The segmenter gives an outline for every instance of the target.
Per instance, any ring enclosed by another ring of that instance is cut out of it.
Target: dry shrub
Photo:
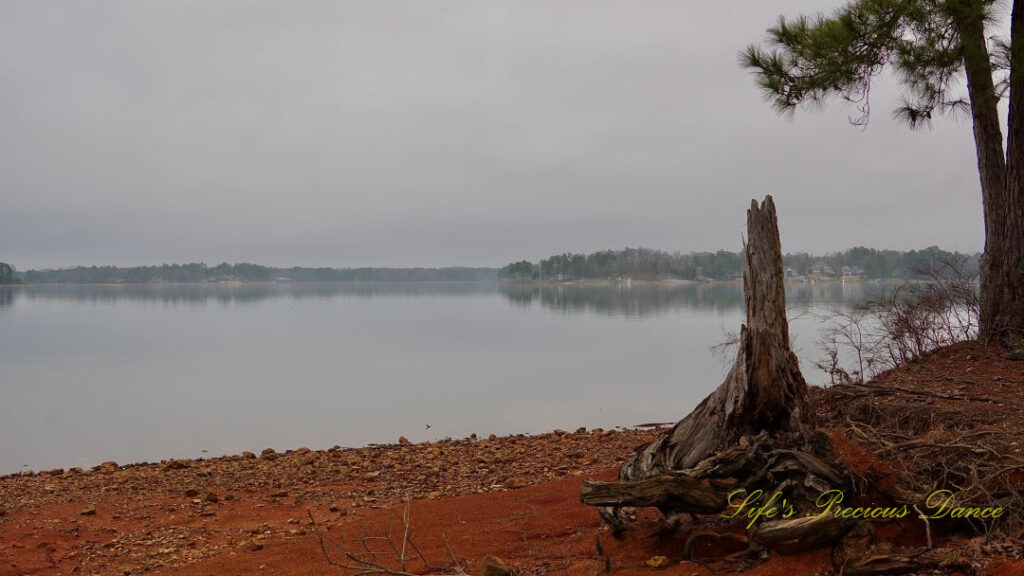
[[[916,271],[917,278],[873,292],[861,303],[850,309],[830,308],[818,314],[822,324],[822,345],[826,356],[816,364],[829,375],[833,384],[865,381],[885,371],[915,360],[932,351],[960,342],[973,339],[977,336],[980,305],[977,272],[965,256],[931,261]]]

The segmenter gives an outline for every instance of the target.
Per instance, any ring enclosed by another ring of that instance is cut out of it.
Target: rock
[[[199,495],[200,501],[207,503],[216,503],[220,500],[215,493],[211,492],[205,492]]]
[[[663,556],[655,556],[646,561],[646,563],[649,567],[656,569],[664,568],[670,564],[670,562],[667,557]]]
[[[576,429],[575,433],[578,434],[584,434],[587,432],[587,428],[585,427],[580,427]]]
[[[526,481],[520,478],[512,478],[504,482],[505,488],[510,489],[517,489],[525,487],[529,484]]]
[[[482,561],[480,571],[478,572],[478,576],[509,576],[512,572],[506,564],[503,561],[496,557],[491,555],[486,555]]]
[[[197,489],[191,488],[186,490],[184,494],[186,497],[193,498],[199,495],[200,493]]]
[[[401,445],[406,445],[410,443],[410,442],[406,437],[402,436],[401,435],[398,439],[398,443]]]
[[[183,469],[191,467],[192,463],[186,460],[175,459],[167,462],[164,466],[165,470],[179,469]]]
[[[118,464],[114,461],[105,461],[98,465],[93,467],[92,470],[96,472],[109,473],[118,470]]]
[[[241,456],[245,459],[255,459],[256,455],[252,452],[248,451],[244,451]]]
[[[328,508],[330,512],[337,512],[339,511],[339,507],[337,505],[333,504],[331,504]]]
[[[96,508],[94,504],[89,504],[80,511],[80,515],[85,516],[92,516],[96,514]]]
[[[249,542],[248,547],[250,551],[258,551],[263,550],[264,546],[262,542],[254,539]]]
[[[6,515],[6,511],[4,508],[0,507],[0,517],[4,517]]]
[[[271,498],[283,498],[288,496],[288,492],[286,491],[278,491],[271,494],[270,495]]]
[[[568,434],[568,432],[562,429],[556,429],[552,432],[557,436],[564,436]]]

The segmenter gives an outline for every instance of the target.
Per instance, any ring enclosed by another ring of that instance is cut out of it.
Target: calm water
[[[439,438],[627,425],[678,419],[721,382],[726,367],[708,349],[743,320],[740,284],[525,287],[483,283],[428,284],[196,285],[0,288],[0,474],[30,469],[93,465],[104,460],[130,462],[300,447],[320,448],[394,442],[401,434],[417,442]],[[809,303],[848,304],[861,298],[861,286],[832,283],[790,288],[792,312]],[[816,321],[804,315],[792,324],[808,381],[824,379],[810,364],[819,354]]]

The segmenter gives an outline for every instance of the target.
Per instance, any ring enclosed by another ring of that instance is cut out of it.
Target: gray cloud
[[[930,132],[909,133],[889,120],[897,94],[892,82],[881,78],[872,92],[874,116],[866,131],[846,123],[851,110],[837,103],[826,112],[779,119],[765,104],[748,74],[737,65],[737,52],[783,14],[830,9],[811,0],[688,2],[466,2],[46,1],[0,2],[0,258],[22,268],[91,263],[137,264],[170,261],[251,261],[281,265],[501,265],[512,259],[639,245],[683,251],[739,247],[748,199],[772,192],[780,208],[784,249],[820,252],[860,245],[908,249],[932,244],[972,252],[982,246],[981,206],[969,122],[938,122]]]

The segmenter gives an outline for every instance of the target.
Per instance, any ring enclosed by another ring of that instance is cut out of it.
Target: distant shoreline
[[[694,279],[674,278],[634,279],[623,280],[600,278],[589,278],[570,280],[539,279],[535,280],[500,280],[499,283],[504,285],[543,286],[572,285],[692,285],[709,284],[733,284],[743,282],[743,277],[721,279],[707,278],[699,280]],[[805,277],[787,277],[785,282],[796,284],[868,282],[877,282],[897,280],[905,280],[896,278],[870,278],[849,276],[847,277],[830,277],[809,279]]]
[[[730,282],[733,280],[716,280],[702,281],[678,278],[638,279],[623,280],[600,278],[583,278],[585,279],[565,280],[539,279],[535,280],[500,280],[499,283],[505,285],[546,285],[550,286],[557,285],[634,285],[638,284],[647,285],[688,284],[695,284],[715,282]]]
[[[302,280],[220,280],[174,281],[164,280],[109,282],[23,282],[0,284],[0,288],[52,286],[114,287],[143,286],[153,287],[166,286],[257,286],[395,284],[497,284],[507,286],[653,286],[720,284],[736,284],[742,282],[743,278],[730,278],[722,279],[650,278],[630,279],[588,278],[569,280],[539,279],[531,280],[495,279],[403,279]],[[785,278],[786,284],[869,283],[900,281],[915,281],[915,278],[887,278],[841,277],[810,278],[799,276]]]
[[[494,284],[501,282],[497,279],[463,280],[428,279],[430,280],[353,280],[295,281],[251,280],[197,281],[163,281],[101,282],[25,282],[14,284],[0,284],[0,288],[7,287],[28,287],[51,286],[67,287],[72,286],[94,287],[163,286],[271,286],[308,285],[343,285],[366,284]]]

